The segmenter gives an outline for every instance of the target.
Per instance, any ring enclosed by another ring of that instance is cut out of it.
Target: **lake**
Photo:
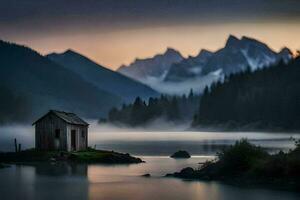
[[[154,132],[137,130],[102,130],[91,128],[90,133],[90,144],[100,149],[112,150],[131,153],[142,158],[147,163],[127,165],[93,165],[47,164],[40,164],[33,166],[13,166],[0,170],[0,189],[1,199],[40,199],[47,200],[60,199],[123,200],[156,200],[163,199],[194,200],[204,199],[219,200],[234,199],[277,200],[281,199],[288,200],[299,199],[299,193],[276,191],[266,189],[246,188],[228,185],[216,182],[190,181],[162,177],[166,174],[177,171],[185,167],[199,167],[198,163],[209,159],[213,159],[216,152],[242,138],[248,138],[251,142],[262,146],[272,153],[281,150],[287,151],[294,146],[290,137],[300,138],[300,134],[272,133],[209,132],[159,131]],[[175,160],[168,156],[180,149],[187,150],[192,154],[192,158]],[[28,134],[27,142],[23,139],[24,145],[29,147],[33,144]],[[11,138],[0,138],[0,142],[11,141]],[[146,173],[152,174],[150,178],[140,177]]]
[[[171,171],[177,171],[184,167],[190,166],[197,167],[198,163],[211,158],[206,156],[193,157],[187,160],[176,160],[162,156],[146,156],[141,158],[147,163],[130,165],[117,165],[113,166],[105,165],[71,165],[65,164],[55,165],[21,166],[14,166],[0,170],[0,189],[1,199],[45,200],[66,199],[79,200],[83,199],[100,200],[158,200],[167,199],[190,200],[208,199],[213,200],[255,199],[256,200],[293,200],[299,199],[299,194],[288,192],[276,191],[260,189],[251,189],[243,188],[222,184],[216,182],[186,181],[173,178],[164,178],[162,176]],[[150,173],[153,177],[147,178],[139,176],[146,173]]]

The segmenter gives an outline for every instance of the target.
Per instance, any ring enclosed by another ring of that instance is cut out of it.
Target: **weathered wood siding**
[[[87,142],[88,136],[88,130],[87,126],[83,126],[79,125],[68,124],[67,127],[67,141],[70,141],[68,144],[68,148],[67,146],[68,151],[72,151],[71,147],[71,134],[72,130],[75,130],[76,134],[76,150],[85,150],[88,146],[88,140]]]
[[[61,119],[55,115],[54,114],[50,114],[46,116],[41,120],[36,123],[35,131],[36,137],[36,147],[37,149],[46,150],[67,150],[67,124]],[[61,130],[60,131],[59,144],[58,148],[55,144],[55,139],[56,141],[55,134],[55,130],[57,129]]]
[[[71,131],[75,129],[76,135],[76,150],[85,150],[88,146],[88,127],[86,126],[69,124],[55,115],[53,114],[49,114],[35,124],[35,138],[36,148],[42,150],[57,150],[72,151],[71,144]],[[55,132],[58,128],[60,130],[60,134],[59,139],[55,138]]]

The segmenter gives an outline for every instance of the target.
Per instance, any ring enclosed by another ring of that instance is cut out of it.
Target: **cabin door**
[[[76,151],[76,130],[71,130],[71,151]]]
[[[56,150],[60,150],[60,129],[56,129],[55,132],[55,138],[54,142],[55,148]]]

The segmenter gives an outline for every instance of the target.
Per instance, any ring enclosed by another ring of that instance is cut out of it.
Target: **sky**
[[[165,51],[168,46],[180,51],[184,56],[195,55],[202,49],[216,50],[224,46],[229,33],[240,37],[244,35],[263,41],[276,51],[285,46],[294,51],[300,48],[300,0],[294,0],[185,0],[60,0],[0,0],[0,39],[27,45],[43,54],[54,52],[62,52],[68,49],[72,49],[111,69],[116,70],[121,64],[128,64],[138,58],[146,58]]]

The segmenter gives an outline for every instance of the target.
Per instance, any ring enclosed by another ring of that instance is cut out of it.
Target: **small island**
[[[233,145],[225,149],[221,152],[217,153],[217,159],[212,161],[205,162],[199,169],[187,168],[182,169],[181,171],[165,175],[168,177],[174,177],[188,179],[214,181],[220,181],[235,185],[244,186],[267,187],[279,189],[299,191],[300,185],[300,175],[299,171],[300,167],[300,141],[296,142],[296,148],[286,153],[281,151],[276,154],[269,154],[267,151],[260,147],[249,143],[248,141],[243,139],[243,140],[238,141]]]
[[[0,153],[0,163],[10,163],[14,164],[19,163],[48,162],[66,161],[69,162],[92,163],[117,164],[126,164],[139,163],[144,162],[140,159],[127,154],[110,151],[99,150],[88,147],[88,130],[89,124],[75,114],[67,112],[54,110],[51,110],[38,119],[33,124],[35,127],[35,148],[26,150],[21,150],[21,144],[18,144],[17,139],[14,139],[15,152]]]
[[[189,153],[186,151],[180,150],[176,152],[169,157],[174,158],[176,159],[179,158],[190,158],[191,157]]]
[[[112,151],[106,151],[89,148],[86,150],[73,152],[59,151],[42,151],[34,149],[30,149],[18,152],[12,152],[0,153],[0,163],[17,164],[22,164],[40,162],[58,162],[62,161],[67,162],[90,163],[113,164],[127,164],[142,163],[143,161],[139,158],[134,157],[129,154],[125,154]]]

